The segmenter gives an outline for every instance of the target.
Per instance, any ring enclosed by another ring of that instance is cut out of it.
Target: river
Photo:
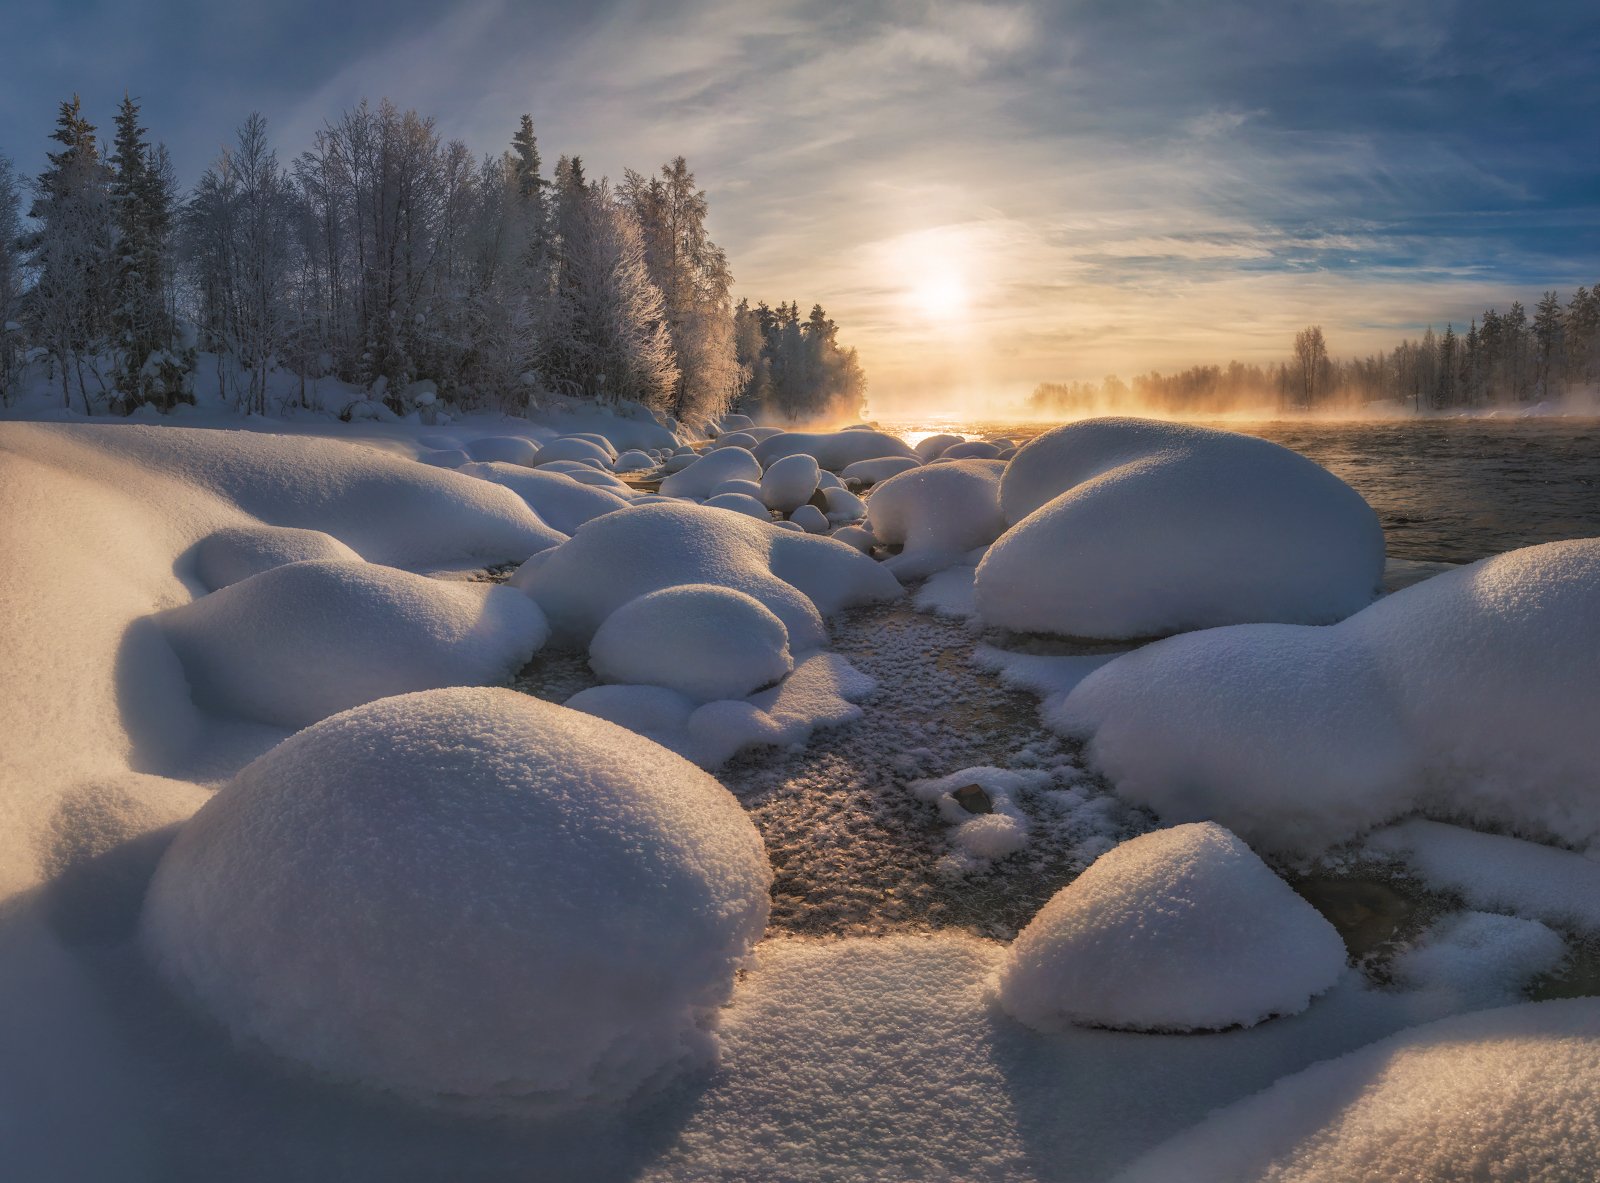
[[[1515,548],[1569,538],[1600,536],[1600,419],[1540,418],[1421,419],[1333,422],[1304,420],[1230,421],[1213,425],[1269,439],[1306,455],[1354,486],[1379,513],[1392,557],[1416,560],[1465,562]],[[1007,437],[1020,442],[1049,429],[1053,424],[943,420],[936,422],[884,422],[883,428],[912,440],[946,430],[976,437]]]

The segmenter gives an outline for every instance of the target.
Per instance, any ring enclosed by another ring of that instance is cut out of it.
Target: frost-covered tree
[[[21,237],[21,193],[12,162],[0,155],[0,405],[8,403],[21,356],[23,341],[21,318],[22,280]]]
[[[64,405],[71,406],[73,376],[86,413],[91,413],[96,400],[108,393],[96,362],[105,347],[114,268],[107,171],[95,143],[95,129],[83,114],[78,96],[60,106],[57,125],[51,137],[61,148],[48,154],[48,169],[37,178],[29,214],[36,226],[28,241],[28,264],[35,277],[30,299],[32,332],[49,351],[59,373]]]
[[[1300,402],[1307,407],[1315,405],[1318,393],[1322,386],[1328,363],[1328,355],[1323,332],[1320,326],[1312,325],[1295,335],[1294,348]]]
[[[862,417],[867,380],[854,350],[839,345],[837,325],[817,303],[805,321],[800,320],[797,303],[783,303],[774,311],[763,302],[753,310],[742,300],[735,314],[735,332],[740,351],[739,360],[749,374],[737,404],[743,412],[797,421]]]

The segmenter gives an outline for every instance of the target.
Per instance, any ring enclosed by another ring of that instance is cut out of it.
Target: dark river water
[[[1600,419],[1545,418],[1439,419],[1323,422],[1288,420],[1220,423],[1214,425],[1259,436],[1294,449],[1326,467],[1357,489],[1381,516],[1391,557],[1463,562],[1528,545],[1571,538],[1600,536]],[[894,423],[883,426],[914,440],[938,431],[1024,440],[1050,428],[1050,424],[940,422],[926,424]]]

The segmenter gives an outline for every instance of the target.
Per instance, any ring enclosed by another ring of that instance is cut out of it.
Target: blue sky
[[[79,2],[14,7],[0,87],[0,150],[36,170],[58,101],[77,90],[103,128],[125,88],[143,100],[147,123],[191,181],[250,109],[263,112],[285,159],[302,150],[321,121],[365,96],[416,108],[480,152],[502,148],[522,111],[532,111],[547,160],[576,150],[597,176],[685,154],[712,198],[712,233],[729,249],[741,295],[823,302],[863,352],[876,405],[1016,397],[1038,381],[1285,353],[1295,328],[1321,322],[1336,353],[1354,352],[1521,297],[1600,281],[1600,4],[1586,2],[1064,3],[787,3],[782,0],[705,0],[606,4],[401,0],[236,5]]]

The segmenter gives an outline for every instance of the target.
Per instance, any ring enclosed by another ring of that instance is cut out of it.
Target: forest
[[[628,400],[686,422],[706,422],[731,409],[782,419],[860,415],[865,373],[820,304],[802,319],[798,303],[733,302],[730,261],[707,233],[708,199],[681,155],[648,176],[629,169],[619,182],[589,178],[580,155],[562,155],[547,176],[531,116],[523,115],[505,151],[477,157],[461,140],[442,140],[433,120],[385,101],[361,104],[326,123],[309,147],[284,165],[259,114],[247,116],[230,147],[185,190],[164,147],[151,141],[134,98],[124,98],[106,144],[76,98],[61,104],[45,171],[28,179],[0,156],[0,404],[11,401],[26,379],[49,379],[65,408],[110,415],[194,401],[198,380],[246,413],[281,414],[300,409],[349,410],[324,403],[324,379],[336,379],[345,404],[352,386],[400,415],[432,403],[526,414],[559,395],[611,406]]]
[[[1276,364],[1197,365],[1176,373],[1148,372],[1126,382],[1114,374],[1099,382],[1047,382],[1037,386],[1027,404],[1037,414],[1096,414],[1151,410],[1177,415],[1259,410],[1280,412],[1390,410],[1447,412],[1552,402],[1595,392],[1600,385],[1600,286],[1578,288],[1564,305],[1558,291],[1546,291],[1530,318],[1521,301],[1512,301],[1506,313],[1488,309],[1461,334],[1450,324],[1439,334],[1430,326],[1421,337],[1363,357],[1331,358],[1323,329],[1315,324],[1297,333],[1289,356]]]

